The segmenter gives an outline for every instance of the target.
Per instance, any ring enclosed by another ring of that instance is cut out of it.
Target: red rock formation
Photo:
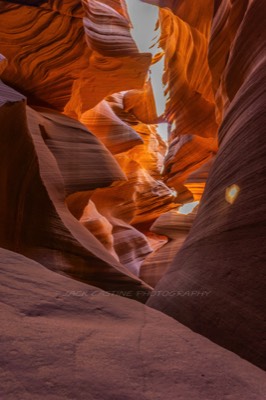
[[[61,1],[50,0],[35,7],[11,3],[6,1],[1,3],[0,18],[1,31],[0,36],[2,54],[10,61],[3,75],[3,80],[25,94],[30,105],[50,107],[61,111],[65,110],[71,116],[79,115],[93,107],[107,95],[123,90],[139,88],[143,86],[151,59],[151,55],[147,53],[139,54],[135,44],[129,33],[130,25],[127,15],[124,11],[124,1],[111,1],[107,4],[103,2],[94,0],[79,1],[75,0]],[[115,36],[110,36],[112,28]]]
[[[152,58],[151,54],[139,52],[130,32],[131,25],[124,0],[13,0],[0,3],[0,73],[4,83],[0,83],[0,244],[1,272],[0,294],[4,312],[2,324],[4,348],[1,353],[4,373],[0,380],[0,393],[9,400],[46,398],[52,400],[64,398],[123,399],[208,399],[261,400],[266,390],[261,371],[244,360],[211,342],[207,338],[264,368],[265,322],[262,303],[266,237],[265,196],[266,149],[264,137],[265,67],[263,0],[149,0],[145,2],[160,6],[161,52]],[[164,115],[157,115],[151,81],[147,80],[149,66],[164,56],[165,65],[163,80],[168,98]],[[169,148],[160,137],[155,124],[164,121],[169,123]],[[184,215],[179,203],[201,200],[200,209]],[[202,335],[198,335],[152,307],[167,313]],[[140,301],[136,302],[116,296],[111,292]],[[16,371],[16,381],[11,377],[10,371]],[[149,296],[148,307],[143,305]]]
[[[213,10],[213,0],[204,0],[198,1],[196,7],[193,0],[183,1],[166,0],[162,1],[150,0],[145,2],[161,6],[159,23],[161,34],[158,44],[164,51],[164,71],[163,81],[166,86],[165,92],[168,96],[164,117],[172,126],[170,140],[169,151],[165,162],[164,179],[168,186],[173,187],[180,193],[184,192],[180,199],[189,199],[189,194],[184,187],[184,182],[190,173],[208,161],[217,152],[216,136],[218,127],[215,112],[215,101],[213,93],[212,78],[208,63],[208,46]]]
[[[156,285],[167,271],[175,256],[181,248],[184,242],[187,237],[195,218],[197,210],[196,204],[193,204],[194,208],[192,206],[191,210],[188,210],[188,214],[182,214],[182,206],[180,209],[176,209],[161,215],[151,226],[150,230],[156,234],[165,236],[169,238],[169,242],[157,249],[145,259],[141,266],[140,278],[154,288]]]
[[[216,4],[209,56],[217,102],[218,115],[222,107],[223,120],[219,132],[219,150],[209,177],[196,220],[184,245],[165,275],[155,290],[193,292],[206,290],[211,292],[209,297],[189,295],[175,299],[171,297],[151,297],[148,304],[169,314],[191,328],[265,369],[265,334],[266,330],[263,303],[264,295],[266,230],[265,203],[266,190],[265,179],[266,166],[265,123],[264,113],[265,103],[265,59],[263,55],[265,51],[264,2],[260,0],[245,2],[231,2],[224,0]],[[218,51],[219,44],[225,40],[228,54],[224,54],[225,50]]]
[[[205,163],[198,169],[190,174],[184,183],[185,187],[193,194],[193,197],[195,201],[200,201],[204,192],[207,179],[209,175],[210,170],[213,164],[215,157],[211,157],[210,160]]]
[[[1,82],[0,99],[1,143],[0,172],[1,176],[0,221],[0,241],[2,246],[14,250],[40,262],[48,268],[68,274],[74,277],[107,289],[130,288],[134,292],[145,285],[120,264],[91,233],[86,230],[69,212],[64,202],[66,194],[81,190],[95,189],[95,184],[105,186],[118,179],[124,179],[124,175],[110,153],[100,144],[98,140],[76,121],[56,113],[45,112],[43,115],[26,106],[24,97]]]
[[[133,90],[129,91],[125,94],[123,99],[124,107],[125,111],[133,114],[136,118],[139,121],[146,124],[155,124],[158,120],[155,101],[151,82],[149,79],[145,84],[142,89],[138,90]]]
[[[110,105],[105,99],[94,108],[82,114],[80,121],[101,140],[108,149],[114,154],[120,153],[128,150],[135,146],[143,143],[141,137],[128,124],[123,121],[115,114]]]
[[[2,300],[0,326],[1,338],[3,345],[1,351],[1,371],[0,390],[3,399],[15,400],[20,399],[27,400],[44,398],[48,400],[71,399],[79,400],[91,398],[108,400],[119,399],[131,400],[152,398],[163,399],[189,398],[193,400],[203,399],[214,400],[222,398],[262,400],[266,388],[264,376],[261,370],[191,331],[172,319],[139,303],[116,296],[106,296],[106,292],[59,275],[44,268],[39,264],[17,254],[1,249],[0,253],[1,267],[0,291]]]
[[[198,1],[196,7],[193,0],[183,2],[165,2],[165,5],[171,8],[162,8],[160,11],[160,21],[161,35],[159,43],[165,53],[165,68],[164,81],[167,85],[166,92],[169,96],[169,100],[167,104],[165,114],[168,121],[176,124],[176,135],[187,134],[199,135],[205,137],[210,137],[214,136],[217,130],[214,113],[214,101],[213,97],[211,76],[208,65],[207,58],[208,41],[212,15],[212,0],[207,0]]]
[[[212,159],[217,150],[217,142],[215,138],[204,138],[194,135],[181,135],[176,137],[171,141],[168,152],[165,158],[163,175],[165,181],[168,186],[173,187],[178,191],[181,184],[182,186],[191,173],[199,168]]]

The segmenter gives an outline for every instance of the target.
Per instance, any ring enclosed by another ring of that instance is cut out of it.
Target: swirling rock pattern
[[[139,276],[141,279],[153,288],[155,288],[158,283],[162,278],[167,271],[173,260],[176,255],[181,248],[187,236],[188,232],[181,232],[179,238],[170,241],[160,248],[156,250],[147,256],[141,265]],[[153,291],[153,295],[156,296],[157,291]],[[167,292],[164,293],[167,295]]]
[[[169,96],[169,100],[166,107],[165,115],[168,121],[176,125],[176,135],[187,134],[199,135],[205,137],[211,137],[215,135],[217,130],[217,126],[215,120],[215,109],[212,88],[211,74],[208,65],[207,57],[208,43],[212,14],[212,0],[208,1],[204,0],[197,2],[197,6],[194,5],[194,1],[190,0],[185,2],[171,2],[173,7],[160,9],[160,20],[161,36],[159,40],[159,44],[165,52],[165,66],[164,83],[167,84],[166,92]]]
[[[168,152],[165,158],[163,174],[164,180],[168,186],[173,187],[178,191],[180,186],[184,183],[190,174],[194,171],[198,169],[207,162],[211,160],[217,151],[217,140],[214,138],[204,138],[194,135],[182,135],[176,137],[171,141]]]
[[[143,86],[151,59],[151,55],[147,53],[139,54],[129,32],[130,26],[126,12],[121,14],[124,8],[124,1],[113,1],[108,4],[99,1],[91,0],[82,2],[77,0],[59,1],[51,0],[35,7],[19,3],[1,2],[0,18],[1,30],[1,52],[10,61],[3,75],[3,80],[19,90],[26,95],[30,105],[44,106],[65,112],[71,116],[80,115],[94,106],[108,95],[123,90],[139,88]],[[98,13],[97,26],[102,28],[104,23],[106,30],[101,36],[102,40],[94,42],[94,30],[87,28],[95,23],[92,10]],[[109,30],[114,26],[118,29],[115,42],[110,40]],[[123,55],[117,53],[116,49],[123,50]]]
[[[68,274],[76,278],[110,290],[124,287],[132,289],[132,294],[141,288],[148,289],[145,285],[120,264],[100,242],[73,217],[65,205],[66,187],[68,192],[78,189],[85,190],[94,185],[93,180],[89,179],[86,160],[94,160],[90,155],[90,147],[92,155],[96,151],[102,153],[101,168],[105,184],[124,176],[118,165],[110,154],[102,146],[86,129],[77,122],[59,114],[45,114],[47,118],[30,108],[26,108],[25,97],[1,83],[0,111],[1,131],[1,194],[0,218],[1,222],[0,241],[2,246],[26,255],[51,269]],[[71,152],[82,161],[79,168],[73,171],[62,157],[63,152],[71,156]],[[87,147],[85,159],[82,151]],[[94,179],[98,180],[100,174],[95,174]],[[75,129],[75,139],[73,143],[73,129]],[[66,143],[72,143],[66,147]]]
[[[187,214],[181,214],[178,209],[172,210],[158,217],[151,227],[151,231],[155,233],[160,235],[164,235],[171,239],[176,239],[183,236],[184,231],[187,234],[191,228],[196,216],[197,212],[197,205],[191,212]]]
[[[176,207],[175,201],[176,199],[175,195],[161,180],[153,178],[140,164],[123,154],[116,157],[126,175],[129,181],[115,183],[111,188],[103,189],[97,189],[93,194],[91,198],[99,210],[103,209],[114,217],[122,220],[133,225],[141,223],[151,223],[162,213]]]
[[[99,140],[84,127],[81,123],[66,116],[46,109],[39,109],[39,114],[35,113],[29,110],[29,114],[38,121],[42,137],[45,143],[54,156],[58,164],[59,168],[64,180],[64,184],[67,195],[80,191],[92,190],[97,188],[110,186],[113,182],[126,179],[117,162]]]
[[[0,291],[2,300],[0,328],[3,344],[1,352],[2,365],[6,370],[1,374],[0,389],[4,398],[30,400],[37,397],[49,400],[68,398],[79,400],[86,398],[119,399],[136,400],[136,394],[140,400],[151,398],[188,398],[198,400],[200,394],[203,399],[213,400],[224,398],[261,400],[266,390],[264,375],[261,370],[186,328],[172,319],[137,302],[112,295],[95,288],[59,275],[20,255],[1,249],[0,253],[1,275]]]
[[[104,100],[94,108],[82,114],[80,121],[99,138],[110,151],[114,154],[124,152],[135,146],[144,143],[141,138],[133,128],[119,118],[112,109],[108,101]]]
[[[212,31],[210,54],[212,73],[216,87],[217,107],[218,113],[223,108],[223,118],[219,133],[219,150],[210,173],[196,220],[185,243],[169,269],[156,288],[158,290],[179,291],[208,290],[212,292],[210,298],[182,297],[177,300],[169,297],[160,298],[152,297],[147,304],[169,314],[196,331],[254,363],[262,368],[266,368],[265,359],[265,340],[264,295],[266,230],[265,203],[266,189],[265,180],[266,166],[265,121],[265,32],[263,18],[264,2],[260,0],[242,2],[238,9],[236,5],[241,3],[224,0],[216,4],[214,21]],[[218,51],[218,43],[230,36],[230,46],[226,43],[229,52],[227,58]],[[227,34],[224,30],[234,26]],[[239,13],[243,16],[240,24]],[[228,192],[232,194],[228,200]]]
[[[213,164],[215,157],[212,157],[198,169],[191,173],[185,181],[184,184],[187,189],[193,194],[193,199],[196,201],[200,201],[202,197],[203,193],[205,189],[206,182]]]
[[[79,220],[104,246],[125,268],[135,275],[139,276],[141,264],[147,255],[152,252],[152,250],[147,239],[144,234],[143,234],[133,227],[125,222],[117,218],[111,216],[110,210],[107,211],[106,208],[101,210],[103,214],[100,214],[91,200],[90,200],[84,209],[81,217]]]
[[[216,115],[216,107],[213,89],[212,76],[208,61],[208,47],[213,11],[213,0],[198,0],[196,7],[193,0],[184,1],[168,0],[142,0],[161,7],[160,12],[159,24],[161,33],[158,44],[162,48],[164,55],[164,69],[163,82],[166,86],[165,92],[168,96],[165,112],[163,117],[171,125],[170,146],[164,169],[164,179],[167,185],[182,193],[180,200],[185,201],[189,199],[189,192],[184,187],[184,182],[189,174],[194,170],[198,168],[216,153],[217,149],[216,140],[218,125],[221,116]]]
[[[0,73],[4,82],[0,84],[0,247],[1,273],[0,294],[4,313],[0,326],[4,348],[1,353],[4,370],[0,380],[0,391],[11,400],[45,397],[49,400],[90,398],[131,400],[153,398],[261,400],[266,390],[262,371],[218,345],[221,345],[264,369],[265,333],[263,290],[266,236],[265,197],[266,150],[264,137],[265,115],[265,40],[263,0],[146,0],[160,7],[161,53],[152,59],[149,53],[139,53],[130,33],[131,25],[124,0],[16,0],[0,2]],[[158,117],[148,72],[149,66],[164,55],[165,64],[164,81],[168,97],[165,113]],[[168,121],[170,137],[169,150],[157,132],[155,123]],[[188,215],[181,215],[180,202],[202,200],[199,209]],[[202,335],[198,335],[151,307],[167,313]],[[130,297],[140,302],[133,302],[120,296]],[[150,296],[147,307],[142,304]],[[10,371],[17,373],[15,381]]]
[[[159,119],[157,113],[155,101],[152,86],[150,78],[145,84],[142,89],[136,90],[138,89],[127,91],[123,98],[124,108],[126,112],[131,112],[136,118],[139,121],[146,124],[155,124]]]
[[[130,272],[139,277],[140,273],[140,269],[143,262],[147,256],[152,250],[147,239],[145,235],[130,225],[121,220],[117,219],[118,218],[109,217],[109,220],[113,226],[113,230],[114,246],[116,252],[122,265],[126,267]]]
[[[129,31],[130,23],[127,17],[107,3],[101,0],[82,0],[86,12],[86,16],[84,19],[84,27],[89,48],[100,53],[101,54],[106,57],[125,56],[138,53],[138,49]],[[120,1],[115,2],[119,5]]]
[[[169,242],[162,246],[147,257],[142,264],[140,274],[141,279],[154,288],[167,271],[177,253],[181,248],[191,228],[196,216],[197,210],[196,206],[188,215],[181,214],[178,209],[172,210],[159,216],[151,226],[150,230],[156,234],[165,236],[169,238]]]
[[[104,246],[117,260],[119,260],[114,248],[114,239],[112,234],[113,228],[109,221],[102,215],[98,211],[92,201],[89,201],[87,205],[83,211],[83,213],[80,219],[81,224],[87,228]]]

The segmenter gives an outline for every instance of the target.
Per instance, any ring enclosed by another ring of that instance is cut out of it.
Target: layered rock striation
[[[266,164],[265,123],[265,31],[263,21],[264,2],[259,0],[232,3],[225,0],[216,3],[209,49],[209,60],[212,76],[212,82],[216,103],[216,115],[223,119],[218,133],[219,149],[211,170],[196,219],[185,243],[165,275],[159,283],[155,290],[193,293],[206,290],[211,292],[209,297],[188,295],[177,299],[170,297],[151,297],[147,304],[172,316],[189,327],[261,367],[265,369],[265,324],[264,309],[265,253],[266,238],[265,203],[266,188],[265,183]]]

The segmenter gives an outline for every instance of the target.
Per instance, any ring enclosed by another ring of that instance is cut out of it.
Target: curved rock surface
[[[49,107],[61,111],[65,110],[70,116],[79,116],[84,112],[93,107],[108,95],[123,90],[141,88],[145,81],[148,68],[151,62],[151,55],[147,53],[139,53],[133,40],[130,35],[130,25],[123,0],[107,2],[92,0],[77,1],[77,0],[59,1],[50,0],[42,3],[1,1],[0,19],[1,31],[0,37],[2,54],[9,60],[8,66],[3,74],[3,80],[25,94],[30,105]],[[97,36],[97,29],[101,29],[102,34]],[[115,36],[115,42],[110,35],[111,31]],[[93,18],[96,12],[98,21]]]
[[[0,2],[0,118],[0,248],[0,260],[1,340],[4,345],[1,354],[0,398],[4,400],[72,399],[129,400],[191,400],[263,400],[266,390],[261,368],[265,368],[265,315],[264,298],[266,231],[265,199],[266,195],[265,92],[265,0],[142,0],[159,6],[160,52],[152,58],[152,54],[139,52],[130,32],[131,25],[125,0],[12,0]],[[164,57],[163,81],[167,98],[165,113],[158,117],[148,67]],[[168,122],[168,145],[160,138],[156,123]],[[189,213],[195,204],[178,205],[200,200],[200,207]],[[175,318],[163,315],[154,307]]]
[[[165,236],[169,238],[169,242],[157,249],[147,257],[141,265],[140,278],[154,288],[167,271],[177,253],[181,248],[191,228],[197,213],[197,206],[195,205],[193,210],[186,215],[181,213],[177,208],[161,215],[155,221],[150,228],[150,231],[156,234]]]
[[[176,299],[169,297],[160,298],[152,297],[147,304],[169,314],[196,331],[254,363],[262,368],[266,368],[265,359],[265,303],[264,299],[266,231],[265,203],[266,191],[265,178],[266,168],[265,115],[265,77],[266,65],[264,56],[266,39],[263,17],[265,3],[260,0],[244,2],[238,10],[236,5],[241,3],[224,0],[217,5],[212,32],[210,55],[213,75],[219,78],[217,96],[224,100],[223,111],[224,116],[219,132],[219,150],[210,173],[196,220],[183,247],[155,290],[169,291],[195,291],[206,290],[211,292],[209,298],[188,296]],[[238,27],[230,32],[230,51],[227,58],[221,61],[218,45],[228,34],[223,31],[234,23]],[[244,17],[239,25],[239,12],[234,20],[236,9],[243,15],[242,7],[245,2],[245,8]],[[217,110],[221,108],[221,102],[217,99]],[[217,57],[217,72],[215,58]]]
[[[211,74],[208,65],[207,54],[212,14],[212,0],[204,0],[198,1],[196,6],[193,0],[178,2],[171,1],[162,2],[162,6],[168,8],[161,8],[160,13],[160,22],[161,36],[159,40],[159,46],[165,51],[165,72],[163,78],[169,98],[166,108],[165,115],[167,120],[171,123],[175,123],[177,135],[186,134],[198,135],[205,137],[211,137],[216,134],[217,128],[215,117],[215,107],[212,89],[212,85]],[[150,3],[158,3],[155,1],[150,1]]]
[[[1,83],[0,99],[1,143],[0,172],[1,176],[0,221],[0,241],[2,246],[26,255],[49,268],[69,275],[104,288],[115,289],[122,287],[132,288],[133,292],[141,288],[149,289],[117,261],[94,236],[81,225],[71,214],[65,205],[66,189],[69,194],[76,189],[85,190],[93,187],[101,175],[105,185],[125,177],[110,153],[83,127],[77,122],[59,114],[45,113],[45,117],[28,107],[26,108],[25,97],[7,86]],[[89,164],[96,162],[94,156],[95,149],[101,156],[101,171]],[[71,157],[76,157],[83,161],[71,168]],[[61,155],[68,155],[67,160]]]
[[[193,194],[193,197],[195,201],[200,201],[202,197],[203,193],[205,189],[206,182],[213,164],[215,157],[212,157],[205,163],[199,168],[191,173],[185,181],[184,184],[187,189]]]
[[[266,390],[264,375],[261,370],[191,331],[172,319],[137,302],[112,295],[95,288],[59,275],[20,255],[1,249],[0,289],[1,299],[1,319],[0,328],[3,346],[1,352],[2,364],[0,386],[1,394],[5,400],[28,400],[44,398],[48,400],[99,399],[106,400],[121,399],[134,400],[182,398],[215,400],[218,398],[240,400],[261,400]]]
[[[217,140],[214,138],[204,138],[194,135],[180,135],[172,139],[169,146],[169,149],[164,161],[164,167],[163,174],[164,180],[168,186],[173,187],[178,191],[181,184],[182,186],[190,174],[194,171],[198,169],[213,158],[217,151]]]
[[[105,99],[94,108],[82,114],[80,121],[92,132],[96,135],[113,154],[117,154],[128,150],[135,146],[143,143],[143,141],[134,129],[116,115],[112,109],[110,104]]]
[[[127,91],[125,94],[123,99],[124,107],[125,111],[133,114],[136,118],[139,121],[146,124],[152,124],[156,123],[159,119],[157,113],[153,90],[150,78],[144,85],[142,89],[136,90],[138,89]]]

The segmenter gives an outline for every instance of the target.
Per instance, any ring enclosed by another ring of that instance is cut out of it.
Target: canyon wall
[[[263,371],[196,334],[167,316],[138,302],[110,294],[94,287],[56,274],[37,263],[11,251],[0,249],[0,289],[1,299],[0,332],[3,345],[1,351],[1,371],[0,392],[3,399],[19,399],[28,400],[44,398],[50,400],[77,399],[101,399],[105,400],[122,399],[133,400],[140,399],[187,398],[198,400],[200,394],[204,399],[215,400],[220,397],[241,400],[245,397],[254,400],[261,400],[266,389]]]
[[[21,1],[1,2],[0,13],[1,32],[0,36],[1,48],[0,71],[2,80],[0,89],[1,157],[1,219],[0,242],[1,246],[28,256],[53,270],[106,289],[122,292],[127,289],[133,298],[139,290],[149,292],[150,288],[138,278],[140,265],[146,255],[152,251],[145,236],[128,224],[140,210],[139,199],[132,202],[129,218],[118,219],[115,212],[106,217],[106,213],[100,214],[91,198],[95,191],[115,185],[108,194],[114,193],[113,207],[117,209],[116,195],[124,186],[128,187],[125,202],[130,202],[139,180],[143,181],[143,191],[148,193],[151,187],[159,186],[156,179],[150,175],[150,169],[158,176],[159,163],[165,151],[156,132],[141,122],[131,113],[132,124],[125,122],[118,114],[124,111],[123,96],[115,93],[132,89],[142,91],[139,95],[152,97],[146,78],[152,54],[139,52],[130,32],[131,25],[124,1],[101,2],[93,0],[83,2],[71,0],[64,2],[50,0],[41,2]],[[150,161],[146,161],[146,168],[139,164],[134,153],[130,156],[125,153],[137,146],[144,152],[151,145]],[[164,185],[166,203],[172,208],[172,191]],[[134,101],[129,97],[127,101],[128,107],[134,106]],[[127,177],[127,173],[132,175],[132,179]],[[143,132],[144,140],[139,132]]]
[[[265,115],[265,79],[266,75],[264,14],[265,4],[262,0],[246,1],[234,1],[224,0],[215,3],[214,13],[208,51],[208,59],[211,75],[211,84],[215,98],[216,120],[219,126],[218,135],[219,149],[210,173],[197,216],[187,239],[168,270],[156,287],[156,291],[167,291],[169,296],[153,296],[148,300],[148,305],[169,314],[187,326],[265,369],[265,343],[264,290],[266,255],[266,228],[265,205],[266,187],[265,182],[266,168]],[[172,11],[166,11],[175,21],[184,18],[173,5]],[[194,29],[193,20],[186,19],[186,29]],[[169,104],[175,104],[175,96],[170,94]],[[197,7],[199,11],[204,2],[197,2]],[[183,119],[182,109],[178,118]],[[204,295],[204,290],[210,294]]]
[[[97,315],[92,325],[101,338],[89,347],[91,351],[107,339],[97,324],[111,326],[112,333],[101,350],[99,369],[106,363],[105,352],[115,343],[131,349],[130,355],[121,358],[125,364],[138,354],[141,371],[132,374],[131,379],[142,379],[142,395],[154,393],[147,382],[151,375],[156,389],[156,378],[170,369],[161,360],[169,359],[175,375],[183,374],[180,381],[171,375],[174,385],[160,382],[158,388],[172,396],[174,386],[182,393],[184,382],[190,397],[214,399],[219,395],[243,399],[242,381],[250,382],[247,386],[254,399],[260,399],[260,370],[151,308],[163,311],[190,328],[264,369],[265,327],[263,297],[266,235],[265,198],[266,146],[264,138],[265,114],[265,63],[264,0],[258,0],[144,0],[160,7],[159,19],[160,35],[158,42],[165,60],[163,80],[168,98],[164,115],[158,116],[148,71],[153,60],[151,53],[140,53],[131,35],[131,24],[124,0],[79,0],[57,1],[12,0],[0,2],[0,214],[0,243],[4,277],[17,292],[16,279],[21,272],[21,285],[30,274],[34,289],[29,299],[26,317],[47,317],[52,328],[68,318],[82,330],[89,326],[83,315]],[[61,298],[66,290],[103,290],[145,302],[149,296],[148,307],[129,300],[110,296],[102,301],[90,296],[79,304],[74,298],[62,301],[63,315],[57,316],[58,307],[54,299],[50,302],[37,288],[43,278],[47,292],[58,286]],[[219,382],[217,390],[197,379],[203,358],[209,376]],[[21,313],[19,303],[12,294],[5,304],[7,315]],[[169,123],[169,144],[164,143],[155,125],[163,121]],[[121,335],[116,339],[111,321],[120,322]],[[129,393],[121,386],[121,398],[136,398],[135,393]],[[163,350],[149,359],[149,351],[163,346]],[[74,333],[72,324],[64,324],[70,338]],[[182,211],[181,204],[192,202],[190,211]],[[59,344],[56,336],[48,359]],[[75,339],[81,343],[84,339],[77,329]],[[187,347],[187,339],[180,340],[180,332],[193,343]],[[116,346],[107,359],[113,358],[119,350]],[[223,386],[231,367],[230,384]],[[78,350],[77,355],[83,363],[85,357]],[[155,370],[145,367],[154,361]],[[28,335],[28,327],[23,325],[23,334]],[[121,368],[114,372],[115,380],[121,372]],[[24,323],[19,316],[13,324]],[[22,295],[27,297],[28,283]],[[138,384],[129,390],[140,390]],[[173,355],[183,350],[180,358]],[[92,368],[89,362],[84,370]]]

